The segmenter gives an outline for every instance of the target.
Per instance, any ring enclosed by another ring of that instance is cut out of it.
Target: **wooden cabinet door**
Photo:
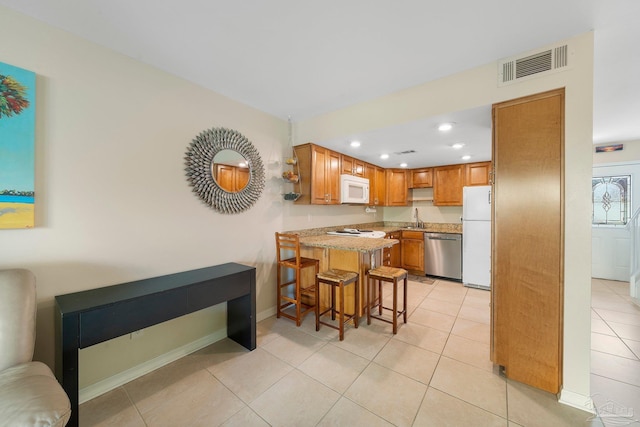
[[[215,180],[222,189],[229,192],[234,192],[236,187],[235,184],[235,169],[233,166],[217,163],[214,168],[215,172],[214,176]]]
[[[327,170],[326,165],[328,161],[328,150],[318,146],[313,146],[311,152],[311,204],[327,204],[329,199],[329,193],[326,185],[327,179]]]
[[[491,357],[494,363],[504,366],[507,377],[553,393],[560,392],[562,375],[562,324],[564,236],[563,203],[564,90],[561,89],[493,105],[493,158],[494,172],[493,197]]]
[[[370,188],[369,197],[369,205],[373,205],[374,200],[375,196],[375,166],[371,164],[366,163],[364,167],[364,177],[368,179]]]
[[[402,231],[401,250],[402,268],[422,273],[424,273],[424,233],[415,231],[409,232]]]
[[[319,146],[312,146],[311,153],[311,204],[339,204],[340,178],[340,162],[341,158],[340,154]]]
[[[347,174],[356,176],[365,177],[365,162],[361,160],[345,155],[341,155],[341,174]]]
[[[345,155],[341,155],[341,172],[342,174],[346,174],[353,175],[355,170],[354,161],[355,159],[351,157]]]
[[[368,163],[364,165],[365,174],[364,176],[369,179],[370,190],[369,205],[374,206],[383,206],[385,197],[385,170],[377,166]]]
[[[396,267],[400,268],[402,266],[401,253],[401,242],[389,248],[384,248],[383,253],[383,265],[392,267]],[[388,234],[384,237],[388,239],[393,239],[401,241],[401,232],[393,232]]]
[[[429,188],[433,186],[433,168],[424,168],[418,169],[411,170],[411,176],[409,188]]]
[[[374,206],[385,206],[386,198],[386,174],[384,169],[380,167],[375,167],[375,183],[374,202]]]
[[[403,169],[385,169],[386,181],[386,201],[385,206],[407,206],[407,171]]]
[[[464,165],[460,164],[458,165],[452,165],[437,167],[433,168],[434,205],[439,206],[462,206],[462,189],[464,181]]]
[[[326,170],[325,174],[326,180],[325,184],[328,192],[328,200],[327,204],[340,204],[340,165],[341,155],[338,153],[327,149],[326,166],[325,164]]]
[[[466,164],[466,173],[465,184],[466,186],[489,185],[490,183],[491,162],[480,162],[478,163],[474,163]]]
[[[235,191],[240,191],[249,183],[250,173],[249,168],[244,168],[238,167],[236,168],[235,183]]]

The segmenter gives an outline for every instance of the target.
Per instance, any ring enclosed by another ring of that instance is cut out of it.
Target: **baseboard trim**
[[[563,389],[560,394],[559,402],[566,405],[588,412],[592,414],[595,414],[594,404],[592,398],[584,395]]]
[[[116,388],[161,367],[166,365],[218,341],[227,337],[226,327],[197,340],[170,351],[110,377],[88,386],[79,390],[79,403],[81,404]]]
[[[79,403],[81,404],[110,391],[118,387],[157,369],[216,342],[226,337],[226,327],[211,334],[145,362],[79,390]],[[256,321],[259,322],[276,314],[276,307],[274,306],[256,314]]]
[[[275,315],[276,313],[276,307],[274,306],[270,308],[261,312],[257,313],[257,317],[256,321],[259,322],[267,318]]]

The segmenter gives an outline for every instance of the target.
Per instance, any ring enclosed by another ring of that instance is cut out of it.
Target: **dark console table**
[[[234,263],[228,263],[220,265],[63,295],[56,296],[56,354],[55,367],[56,375],[70,399],[72,414],[68,426],[74,427],[78,425],[78,350],[223,302],[227,301],[227,336],[250,350],[256,349],[256,304],[255,300],[256,286],[256,268]]]

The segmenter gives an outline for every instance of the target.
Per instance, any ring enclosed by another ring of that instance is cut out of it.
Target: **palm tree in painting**
[[[27,88],[12,77],[0,74],[0,119],[3,117],[9,117],[20,114],[23,110],[29,106],[29,102],[26,98],[26,94]]]

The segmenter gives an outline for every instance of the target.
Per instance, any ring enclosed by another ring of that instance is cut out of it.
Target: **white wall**
[[[190,190],[184,172],[184,156],[191,139],[204,129],[221,126],[238,130],[254,143],[266,163],[280,157],[287,130],[286,123],[177,78],[6,9],[0,7],[0,39],[12,42],[3,44],[2,61],[37,72],[36,127],[36,227],[31,230],[3,230],[0,248],[0,268],[20,267],[29,268],[36,274],[39,306],[36,357],[53,367],[53,308],[56,295],[233,261],[258,267],[258,311],[272,308],[275,299],[268,288],[274,276],[271,265],[274,257],[273,232],[282,226],[282,213],[270,209],[277,196],[269,187],[253,209],[238,215],[221,215],[205,206]],[[97,346],[88,353],[81,352],[81,386],[86,385],[225,327],[223,305],[167,324],[162,333],[164,339],[155,341],[152,332],[133,342],[122,339]]]
[[[630,276],[631,247],[630,242],[630,233],[625,226],[592,226],[592,276],[611,280],[628,281]],[[594,165],[593,170],[593,176],[626,175],[631,175],[631,215],[640,207],[640,157],[640,140],[620,142],[624,144],[623,151],[594,153],[593,158]]]
[[[590,181],[592,161],[593,49],[593,34],[589,33],[569,39],[572,67],[566,71],[534,78],[516,84],[497,87],[497,63],[493,63],[337,111],[299,123],[298,128],[301,139],[308,141],[333,139],[337,137],[413,121],[440,114],[491,104],[561,87],[566,88],[565,143],[564,151],[565,163],[565,199],[564,320],[563,400],[579,406],[585,405],[589,397],[590,345],[590,274],[582,266],[591,258],[590,223]]]
[[[640,161],[640,140],[632,140],[626,141],[614,142],[610,144],[604,144],[602,145],[623,144],[623,150],[610,152],[596,153],[594,146],[593,159],[594,167],[603,164],[612,164],[621,162]]]
[[[408,207],[386,207],[384,213],[384,220],[396,222],[412,222],[416,221],[415,212],[417,208],[420,221],[431,223],[452,223],[461,224],[462,210],[462,206],[434,206],[433,201],[433,188],[421,188],[419,189],[413,189],[409,190],[409,199],[413,200]]]
[[[297,206],[282,201],[283,183],[278,179],[281,159],[288,154],[287,123],[7,9],[0,7],[0,39],[12,42],[3,44],[2,61],[37,72],[36,179],[36,228],[31,230],[3,230],[0,248],[0,268],[25,267],[34,271],[38,281],[39,302],[36,358],[53,366],[53,299],[56,295],[231,261],[257,266],[258,312],[267,313],[274,310],[273,233],[278,230],[381,220],[384,213],[366,214],[358,207]],[[568,71],[497,89],[494,63],[300,123],[298,141],[320,141],[341,135],[398,124],[446,112],[467,109],[563,86],[567,89],[565,165],[566,187],[564,387],[584,397],[589,394],[589,276],[580,267],[590,257],[589,224],[591,157],[593,36],[588,34],[570,40],[576,52],[574,66]],[[185,180],[183,156],[190,140],[202,130],[221,126],[238,130],[251,140],[262,156],[267,172],[267,189],[254,207],[238,215],[221,215],[204,206],[191,192]],[[155,327],[137,340],[119,339],[108,342],[82,358],[81,385],[85,386],[225,327],[218,307]]]
[[[36,72],[37,76],[36,113],[36,228],[29,230],[1,230],[0,268],[29,268],[37,275],[38,317],[35,359],[54,365],[53,306],[57,295],[228,262],[237,262],[257,267],[257,309],[259,317],[275,313],[274,232],[320,224],[362,222],[370,219],[363,209],[344,207],[313,207],[311,222],[307,217],[307,208],[283,201],[282,158],[291,156],[286,122],[0,6],[0,40],[4,40],[1,61]],[[238,130],[252,142],[261,155],[266,171],[266,191],[249,211],[234,215],[222,215],[202,204],[189,186],[184,173],[186,148],[197,134],[214,126]],[[80,351],[80,386],[86,387],[169,352],[225,330],[225,304],[149,328],[134,340],[125,336]]]

